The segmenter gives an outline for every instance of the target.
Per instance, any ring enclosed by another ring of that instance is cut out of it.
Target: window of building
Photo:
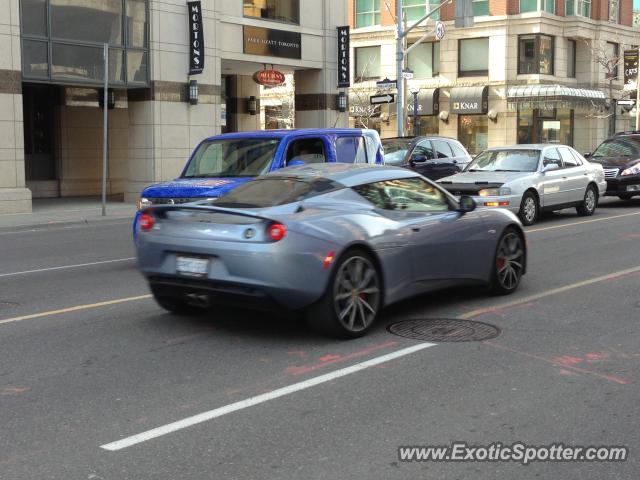
[[[440,0],[404,0],[403,5],[403,11],[407,21],[417,21],[424,17],[427,13],[440,5]],[[428,18],[431,20],[439,20],[439,15],[440,11],[438,10]]]
[[[520,13],[540,11],[544,11],[555,15],[555,10],[556,4],[555,0],[520,0]]]
[[[576,78],[576,41],[568,39],[567,42],[567,77],[572,78]]]
[[[290,23],[299,24],[299,0],[244,0],[243,5],[243,15],[246,17],[251,17]]]
[[[619,23],[619,0],[609,0],[609,13],[608,18],[609,22],[614,23]]]
[[[556,143],[573,146],[574,114],[573,110],[567,109],[528,109],[518,108],[518,118],[517,143],[522,144],[545,143]]]
[[[544,74],[553,75],[554,69],[554,38],[546,35],[524,35],[519,37],[519,51],[518,74]]]
[[[472,0],[472,10],[474,16],[484,16],[489,15],[489,0]]]
[[[591,14],[591,0],[565,0],[565,16],[571,16],[575,15],[590,18]]]
[[[414,72],[414,78],[418,79],[425,78],[431,78],[439,75],[440,51],[440,42],[432,42],[430,43],[421,43],[408,53],[407,58],[407,67]]]
[[[606,79],[618,79],[618,64],[620,59],[619,52],[619,44],[610,42],[606,42],[605,47],[605,58],[607,63],[606,74]]]
[[[355,27],[358,28],[378,25],[381,23],[380,8],[380,0],[355,0]]]
[[[425,135],[439,135],[439,125],[440,121],[436,115],[426,116],[427,115],[422,115],[417,117],[418,121],[418,130],[417,134],[420,136]],[[414,119],[413,115],[407,115],[407,127],[406,131],[412,135],[415,133],[414,124]]]
[[[374,46],[370,47],[360,47],[355,49],[355,55],[356,59],[355,66],[356,70],[355,72],[356,82],[380,78],[381,74],[380,46]]]
[[[486,149],[488,144],[488,119],[486,115],[458,115],[458,139],[470,154],[475,155]]]
[[[459,55],[458,76],[488,76],[489,44],[489,38],[475,38],[469,39],[459,40]]]
[[[34,35],[43,37],[47,36],[47,9],[46,0],[20,0],[21,22],[20,26],[23,34]]]

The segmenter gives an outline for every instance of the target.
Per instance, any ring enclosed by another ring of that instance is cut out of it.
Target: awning
[[[600,109],[604,107],[606,102],[606,98],[604,92],[595,89],[577,88],[558,85],[539,85],[512,86],[508,88],[507,95],[507,99],[508,103],[528,106],[530,108],[553,108],[557,107],[570,108],[576,108],[578,107]]]
[[[439,88],[433,88],[429,89],[420,89],[417,96],[418,106],[417,115],[428,115],[430,116],[439,114]],[[407,115],[413,115],[414,109],[413,95],[410,91],[406,93],[407,97]]]
[[[488,109],[488,89],[487,85],[482,87],[456,87],[451,89],[450,97],[451,113],[462,114],[480,114],[487,113]]]

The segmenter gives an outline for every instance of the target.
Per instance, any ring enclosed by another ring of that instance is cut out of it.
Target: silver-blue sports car
[[[184,205],[148,207],[141,212],[137,248],[139,268],[148,280],[154,297],[160,305],[171,312],[182,313],[209,308],[223,303],[304,311],[313,326],[331,335],[349,338],[363,335],[371,326],[383,307],[403,299],[437,289],[463,284],[487,285],[496,293],[507,294],[516,290],[526,269],[526,242],[521,223],[513,213],[505,210],[475,210],[475,202],[469,196],[457,199],[441,187],[412,171],[396,167],[338,164],[315,164],[279,170],[242,185],[219,199]]]

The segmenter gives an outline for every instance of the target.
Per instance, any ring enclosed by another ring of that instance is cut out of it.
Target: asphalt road
[[[508,297],[492,297],[464,290],[444,291],[389,307],[370,336],[349,342],[326,339],[310,331],[298,321],[240,310],[222,310],[209,317],[180,317],[163,312],[148,296],[147,285],[135,269],[128,221],[0,230],[0,479],[9,479],[478,479],[637,479],[640,468],[638,415],[640,391],[640,255],[640,201],[604,200],[594,216],[584,220],[569,210],[552,215],[528,230],[529,270],[518,293]],[[398,446],[446,445],[461,440],[471,445],[508,444],[622,445],[631,448],[628,461],[620,463],[417,462],[399,462]],[[427,344],[389,334],[385,327],[397,321],[424,318],[470,318],[499,327],[500,336],[481,342]],[[135,436],[151,430],[156,438]],[[370,360],[370,368],[351,367]],[[171,428],[152,430],[187,419]]]

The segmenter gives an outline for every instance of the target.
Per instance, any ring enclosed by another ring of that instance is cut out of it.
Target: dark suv
[[[602,164],[607,184],[606,196],[617,196],[623,200],[627,200],[634,196],[640,195],[640,131],[632,131],[630,132],[621,132],[606,140],[592,153],[585,154],[585,158],[592,162]]]
[[[419,136],[417,137],[398,137],[382,139],[382,144],[384,148],[384,158],[385,164],[409,168],[432,180],[436,180],[462,171],[472,159],[461,143],[454,139],[436,136]]]

